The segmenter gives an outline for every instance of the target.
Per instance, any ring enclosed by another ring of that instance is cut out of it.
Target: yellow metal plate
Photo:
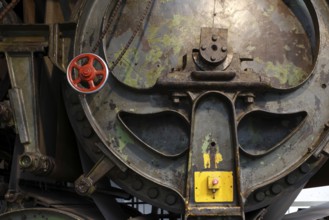
[[[233,202],[233,172],[229,171],[208,171],[204,172],[194,172],[194,184],[195,198],[195,202]],[[218,180],[218,184],[212,186],[212,182],[214,179]]]

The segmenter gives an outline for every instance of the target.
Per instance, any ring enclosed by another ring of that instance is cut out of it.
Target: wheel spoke
[[[77,85],[77,84],[81,82],[81,78],[80,77],[76,78],[74,81],[73,79],[73,84]]]
[[[97,70],[99,71],[96,71],[96,75],[99,76],[101,75],[104,76],[106,75],[105,71],[101,70]]]
[[[92,89],[96,87],[93,80],[89,80],[88,83],[90,87],[91,89],[92,87]]]
[[[89,55],[87,65],[93,66],[94,61],[94,57],[90,57]]]
[[[81,66],[75,62],[72,67],[78,70],[80,70]]]

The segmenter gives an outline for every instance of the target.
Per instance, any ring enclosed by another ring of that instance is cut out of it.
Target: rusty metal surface
[[[79,1],[70,23],[46,25],[4,25],[0,27],[0,51],[5,52],[12,88],[9,93],[20,142],[25,145],[25,153],[19,158],[21,168],[48,174],[54,168],[52,159],[45,156],[74,151],[63,151],[63,147],[49,147],[55,138],[43,136],[41,124],[39,114],[39,103],[38,78],[43,70],[35,72],[37,61],[35,52],[47,52],[50,59],[59,69],[65,70],[70,58],[83,53],[95,52],[106,60],[111,72],[104,88],[95,94],[79,94],[65,86],[63,93],[69,117],[81,146],[96,165],[76,182],[76,187],[80,193],[90,195],[103,176],[107,175],[127,192],[149,203],[176,213],[184,213],[186,219],[218,217],[222,219],[246,219],[259,213],[268,220],[283,217],[286,206],[283,202],[288,195],[291,200],[297,188],[302,187],[327,159],[329,134],[328,88],[329,10],[327,0],[288,1],[258,0],[207,1],[177,0],[111,1],[97,0],[92,1]],[[233,195],[212,203],[195,197],[195,173],[210,172],[230,172]],[[58,18],[54,12],[46,16],[46,21],[52,23]],[[47,6],[59,10],[63,3],[52,6],[53,1],[47,1]]]
[[[160,115],[169,110],[191,121],[191,109],[194,98],[204,91],[219,90],[225,92],[230,99],[234,100],[236,121],[242,151],[240,161],[241,194],[244,199],[256,189],[279,180],[302,164],[318,148],[322,132],[329,119],[329,115],[325,107],[329,104],[326,98],[328,80],[326,51],[328,31],[327,26],[327,4],[323,1],[310,1],[296,9],[304,13],[306,8],[316,31],[308,31],[309,39],[304,29],[306,21],[299,20],[284,2],[280,1],[237,1],[216,1],[212,4],[185,0],[187,1],[156,1],[152,6],[150,14],[144,22],[144,29],[136,37],[108,80],[108,85],[97,94],[85,96],[80,94],[79,100],[91,125],[106,147],[101,149],[105,153],[111,153],[132,170],[147,179],[164,187],[172,188],[184,199],[187,157],[182,155],[175,158],[168,157],[165,152],[170,151],[170,146],[166,149],[156,147],[156,140],[162,141],[163,136],[150,132],[149,136],[155,135],[157,139],[147,141],[144,134],[129,130],[129,125],[137,124],[140,117],[144,115],[152,116],[152,120],[163,120]],[[227,39],[227,56],[219,72],[207,72],[211,79],[195,66],[193,55],[200,46],[201,27],[223,28],[228,30]],[[133,32],[136,20],[144,10],[146,2],[126,1],[122,7],[115,23],[104,38],[103,43],[104,54],[110,67],[115,60]],[[95,31],[104,29],[104,20],[101,16],[110,17],[116,1],[107,2],[99,1],[87,2],[78,22],[75,54],[91,51],[101,32]],[[271,133],[271,121],[265,119],[278,116],[277,127],[283,130],[268,140],[254,132],[251,140],[246,139],[252,134],[243,131],[263,130],[266,124]],[[220,80],[224,77],[227,81],[235,77],[248,81],[237,81],[234,85]],[[120,111],[132,115],[127,122],[120,120]],[[166,76],[172,77],[167,85],[157,86],[162,79],[170,79]],[[226,79],[227,66],[234,69]],[[274,89],[265,93],[259,91],[266,89],[266,85]],[[191,89],[189,82],[200,83]],[[191,80],[192,71],[199,82]],[[147,129],[148,120],[144,121],[143,129]],[[257,83],[257,78],[262,80],[268,84]],[[256,121],[260,115],[263,125]],[[206,124],[201,123],[198,129],[203,129]],[[134,119],[133,114],[141,115]],[[258,149],[267,144],[266,148]],[[183,95],[176,96],[176,92]],[[172,97],[174,102],[167,97]]]

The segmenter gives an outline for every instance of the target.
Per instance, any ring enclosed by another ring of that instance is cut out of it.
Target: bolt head
[[[215,185],[219,184],[219,180],[216,178],[215,178],[212,180],[212,184]]]

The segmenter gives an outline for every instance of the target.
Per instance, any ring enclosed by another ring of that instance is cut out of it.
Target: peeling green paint
[[[273,79],[272,82],[274,87],[282,88],[293,87],[298,85],[304,81],[307,77],[309,73],[300,67],[296,66],[295,64],[291,62],[285,57],[284,58],[283,62],[269,62],[271,61],[264,62],[261,58],[257,57],[253,60],[260,66],[257,68],[263,69],[262,75],[263,74],[265,74],[267,78],[268,77]],[[287,48],[284,49],[288,49],[288,46]]]
[[[271,75],[275,78],[278,79],[281,85],[295,86],[301,83],[305,78],[307,74],[304,70],[285,60],[285,62],[281,64],[282,63],[278,63],[266,62],[265,71],[266,73]]]
[[[210,134],[206,135],[206,136],[204,140],[201,149],[202,147],[202,151],[203,155],[205,153],[207,153],[207,149],[209,145],[211,138],[211,134]]]
[[[115,127],[115,135],[117,138],[119,147],[118,145],[118,151],[123,155],[120,155],[124,158],[125,158],[125,154],[124,156],[123,152],[127,144],[133,144],[134,142],[131,138],[127,133],[127,131],[123,129],[120,125],[119,125]]]

